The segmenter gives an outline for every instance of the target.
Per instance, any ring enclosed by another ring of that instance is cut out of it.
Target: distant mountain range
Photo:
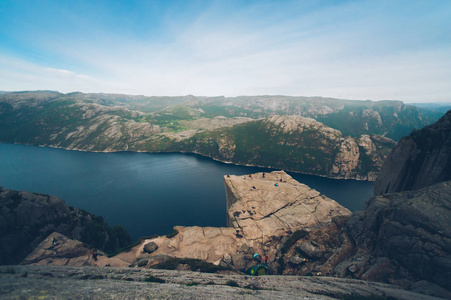
[[[355,101],[316,97],[264,96],[220,97],[198,97],[194,96],[166,97],[154,97],[108,94],[61,93],[52,91],[28,91],[24,92],[0,92],[0,141],[4,142],[37,145],[91,151],[193,152],[219,160],[241,164],[269,167],[336,178],[350,178],[373,180],[386,156],[399,138],[434,122],[443,115],[442,111],[407,105],[399,101]]]

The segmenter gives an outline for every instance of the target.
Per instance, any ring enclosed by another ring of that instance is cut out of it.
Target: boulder
[[[323,256],[325,254],[324,253],[320,248],[313,245],[311,241],[303,243],[299,246],[299,249],[305,256],[313,259],[317,259]]]
[[[154,242],[150,242],[144,245],[144,251],[148,253],[153,253],[156,249],[157,251],[158,245]]]

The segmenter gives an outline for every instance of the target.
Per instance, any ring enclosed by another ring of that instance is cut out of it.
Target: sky
[[[45,90],[117,93],[153,96],[176,96],[180,95],[215,96],[265,95],[318,96],[347,99],[400,100],[407,102],[451,102],[451,0],[324,1],[226,0],[221,1],[171,0],[122,1],[106,0],[48,1],[0,0],[0,91]]]

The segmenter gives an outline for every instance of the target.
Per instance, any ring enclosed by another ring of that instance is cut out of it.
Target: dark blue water
[[[0,186],[11,189],[50,194],[60,197],[70,205],[102,216],[110,225],[119,224],[124,225],[134,239],[146,235],[171,233],[173,225],[226,226],[226,199],[222,175],[229,174],[240,175],[259,172],[269,172],[273,170],[263,168],[239,166],[221,163],[195,155],[179,154],[157,154],[124,152],[118,153],[90,153],[32,146],[0,144]],[[364,209],[364,202],[372,195],[373,183],[350,180],[338,180],[306,175],[289,173],[297,180],[308,185],[340,203],[352,211]]]

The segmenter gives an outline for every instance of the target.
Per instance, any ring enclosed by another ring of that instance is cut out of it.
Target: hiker
[[[230,174],[227,174],[227,178],[230,178]]]
[[[259,254],[257,253],[255,254],[254,255],[254,260],[256,260],[259,265],[261,262],[261,258]]]
[[[53,238],[52,242],[53,246],[54,246],[58,245],[58,240],[57,242],[56,238]]]
[[[251,173],[249,176],[252,180],[253,178],[252,174]]]
[[[97,258],[98,254],[96,250],[93,250],[92,255],[92,256],[95,261],[99,260]]]
[[[265,172],[263,172],[262,177],[265,178]]]
[[[283,182],[282,177],[280,178],[280,182]]]
[[[268,261],[268,256],[267,254],[264,258],[266,265]]]

